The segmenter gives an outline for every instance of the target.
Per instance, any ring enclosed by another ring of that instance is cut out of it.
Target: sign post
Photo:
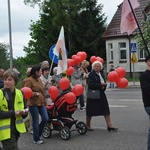
[[[131,58],[131,62],[133,65],[133,85],[135,85],[135,68],[134,64],[138,62],[137,59],[136,54],[135,54],[137,50],[137,48],[136,43],[131,43],[130,48],[131,46],[131,51],[132,55]]]

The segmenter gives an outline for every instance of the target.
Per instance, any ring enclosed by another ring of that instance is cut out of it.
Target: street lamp
[[[10,0],[8,0],[8,15],[9,29],[9,36],[10,50],[10,66],[11,70],[13,66],[13,55],[12,44],[12,40],[11,27],[11,19],[10,6]]]

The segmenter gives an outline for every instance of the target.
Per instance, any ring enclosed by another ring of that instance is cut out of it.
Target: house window
[[[110,55],[110,62],[113,62],[113,44],[111,43],[108,44]]]
[[[147,52],[144,50],[139,50],[139,62],[142,61],[144,61],[146,56],[147,56]]]
[[[144,50],[140,50],[139,57],[141,59],[145,59],[146,55],[146,51]]]
[[[120,62],[122,60],[126,60],[127,59],[126,52],[126,43],[124,42],[120,43],[119,42],[119,46],[120,56]]]

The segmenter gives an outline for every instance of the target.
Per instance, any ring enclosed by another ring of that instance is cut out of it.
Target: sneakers
[[[32,143],[37,144],[43,144],[43,142],[44,141],[40,140],[36,142],[35,141]]]
[[[80,111],[85,111],[86,110],[85,107],[80,107]]]

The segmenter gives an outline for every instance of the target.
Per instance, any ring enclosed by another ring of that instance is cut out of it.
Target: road
[[[108,132],[106,129],[106,124],[103,116],[95,117],[92,118],[92,128],[94,128],[94,131],[89,131],[84,135],[79,135],[76,131],[72,132],[70,140],[66,141],[62,140],[58,132],[56,131],[52,132],[52,135],[50,139],[44,139],[44,144],[40,145],[36,145],[32,143],[32,135],[29,133],[22,134],[20,138],[19,143],[20,150],[142,150],[146,149],[147,135],[149,123],[148,117],[144,110],[142,100],[140,88],[136,88],[116,89],[107,89],[106,94],[109,102],[111,114],[111,119],[114,126],[119,128],[119,132]],[[80,121],[85,121],[85,113],[78,110],[72,116]]]

